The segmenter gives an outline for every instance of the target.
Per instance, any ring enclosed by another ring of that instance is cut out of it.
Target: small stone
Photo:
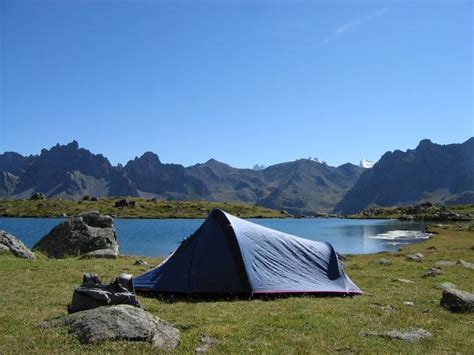
[[[429,332],[421,328],[417,328],[405,331],[393,330],[385,332],[373,332],[365,331],[360,333],[361,336],[377,336],[392,339],[396,339],[411,342],[427,338],[433,336]]]
[[[135,261],[134,265],[145,266],[149,266],[149,265],[146,261],[142,260],[139,260]]]
[[[452,312],[457,313],[470,313],[474,312],[474,294],[469,293],[465,291],[460,290],[453,288],[445,288],[442,292],[442,297],[440,303],[440,305]]]
[[[442,274],[442,271],[436,268],[428,268],[422,275],[422,277],[434,277],[438,275]]]
[[[474,264],[472,263],[461,260],[459,260],[456,264],[460,265],[465,268],[470,269],[474,269]]]
[[[440,260],[441,261],[437,261],[435,264],[436,267],[443,267],[452,266],[456,265],[456,262],[452,261]]]
[[[424,258],[424,255],[420,253],[417,253],[413,255],[408,255],[404,258],[408,261],[417,262],[422,262]]]
[[[414,281],[406,279],[401,278],[397,278],[392,281],[395,281],[403,283],[415,283]]]
[[[426,248],[426,250],[434,251],[438,249],[434,246],[429,246],[431,247]]]
[[[457,286],[456,285],[449,282],[444,282],[440,284],[436,287],[438,288],[443,289],[453,288],[457,288]]]
[[[395,308],[391,305],[390,304],[386,305],[381,304],[377,303],[373,304],[370,304],[369,306],[370,308],[379,309],[386,312],[390,312],[395,310]]]
[[[413,307],[414,305],[414,303],[409,301],[404,301],[403,304],[404,306]]]
[[[382,266],[388,266],[392,264],[392,263],[389,259],[383,258],[379,258],[381,259],[376,260],[375,263]]]
[[[202,335],[200,341],[199,346],[194,350],[197,352],[208,352],[211,347],[212,346],[218,343],[218,340],[212,337],[206,335]]]

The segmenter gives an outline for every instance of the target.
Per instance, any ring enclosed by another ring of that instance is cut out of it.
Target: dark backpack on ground
[[[83,277],[83,281],[82,285],[74,290],[72,301],[70,305],[68,305],[68,312],[71,313],[91,309],[102,306],[123,304],[127,304],[135,306],[140,306],[133,288],[132,275],[128,274],[122,274],[111,283],[107,285],[103,285],[95,273],[85,273]]]

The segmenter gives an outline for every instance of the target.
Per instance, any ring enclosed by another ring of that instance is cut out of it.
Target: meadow
[[[198,301],[190,299],[170,300],[140,296],[139,300],[144,308],[159,317],[173,323],[181,330],[182,340],[176,351],[180,353],[193,353],[203,333],[220,341],[210,349],[215,353],[231,352],[284,353],[358,352],[369,353],[443,353],[447,352],[472,353],[473,345],[472,331],[474,323],[474,314],[453,314],[438,305],[442,294],[438,284],[448,281],[469,292],[474,292],[474,271],[458,265],[443,267],[441,276],[422,278],[423,272],[440,260],[474,262],[474,233],[468,224],[434,226],[435,236],[427,241],[405,247],[397,252],[350,256],[344,263],[347,274],[366,293],[355,297],[313,297],[309,296],[267,299]],[[134,266],[137,257],[122,256],[115,260],[83,260],[74,258],[59,260],[49,260],[42,256],[35,261],[18,259],[10,255],[0,255],[0,353],[129,353],[133,352],[154,353],[154,349],[147,343],[121,342],[107,342],[95,345],[84,345],[68,335],[64,328],[41,329],[36,326],[41,321],[64,315],[74,287],[80,283],[83,272],[95,272],[106,282],[124,271],[136,275],[148,270],[143,266]],[[402,330],[421,327],[433,334],[431,338],[412,343],[376,337],[361,337],[360,331]],[[405,255],[422,252],[426,256],[422,263],[406,262]],[[152,265],[159,264],[160,258],[142,258]],[[389,259],[391,266],[378,265],[379,258]],[[399,283],[396,278],[410,279],[415,283]],[[404,301],[413,301],[414,307],[403,306]]]

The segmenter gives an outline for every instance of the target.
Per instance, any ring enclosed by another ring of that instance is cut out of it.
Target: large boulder
[[[442,294],[442,298],[440,304],[445,308],[452,312],[459,313],[470,313],[474,312],[474,294],[469,293],[464,291],[449,287],[443,289]]]
[[[7,251],[11,252],[14,255],[21,258],[30,259],[36,259],[35,254],[22,243],[22,242],[12,235],[3,230],[0,230],[0,250]]]
[[[61,223],[55,227],[36,244],[32,249],[40,251],[51,258],[64,258],[70,256],[80,256],[94,251],[101,250],[101,254],[106,253],[110,258],[110,255],[118,255],[118,243],[112,217],[106,215],[102,215],[96,211],[84,213],[72,218],[65,222]]]
[[[40,323],[40,327],[48,328],[54,326],[66,326],[71,334],[76,337],[83,343],[99,343],[105,341],[140,341],[149,342],[156,348],[169,351],[179,346],[180,334],[179,330],[169,323],[155,317],[150,313],[140,308],[128,305],[117,305],[115,306],[105,306],[89,310],[82,311],[49,321]]]

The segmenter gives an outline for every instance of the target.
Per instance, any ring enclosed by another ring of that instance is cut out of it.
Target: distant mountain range
[[[57,145],[48,150],[44,148],[39,155],[25,157],[17,153],[9,152],[0,155],[0,198],[29,198],[33,192],[41,192],[50,197],[79,199],[86,195],[98,197],[109,196],[136,196],[175,200],[197,200],[245,202],[285,210],[291,213],[306,213],[312,211],[331,211],[335,205],[355,183],[364,169],[352,164],[347,164],[337,167],[332,167],[311,159],[302,159],[258,169],[238,169],[213,159],[201,164],[187,167],[177,164],[163,164],[155,153],[147,152],[124,165],[112,166],[108,159],[103,156],[79,147],[78,142],[74,141],[66,145]]]
[[[83,148],[75,141],[65,145],[57,145],[48,150],[44,148],[40,154],[26,157],[14,152],[0,153],[0,198],[28,198],[35,192],[41,192],[50,197],[79,199],[86,195],[98,197],[111,196],[131,196],[177,200],[198,200],[240,202],[251,203],[287,211],[291,213],[329,212],[352,213],[371,205],[386,206],[411,203],[429,199],[434,202],[457,203],[474,203],[474,137],[462,144],[438,145],[424,139],[415,150],[388,152],[369,170],[370,162],[362,161],[360,166],[348,163],[337,167],[330,166],[316,158],[303,159],[269,166],[258,166],[251,169],[238,169],[213,159],[188,167],[177,164],[163,164],[155,153],[147,152],[125,164],[114,166],[102,154],[94,154]]]
[[[371,206],[387,207],[397,205],[406,205],[426,201],[447,204],[463,204],[474,203],[474,137],[461,144],[438,145],[428,140],[422,140],[414,150],[387,152],[381,158],[371,169],[365,170],[355,185],[334,208],[335,213],[351,214]]]

